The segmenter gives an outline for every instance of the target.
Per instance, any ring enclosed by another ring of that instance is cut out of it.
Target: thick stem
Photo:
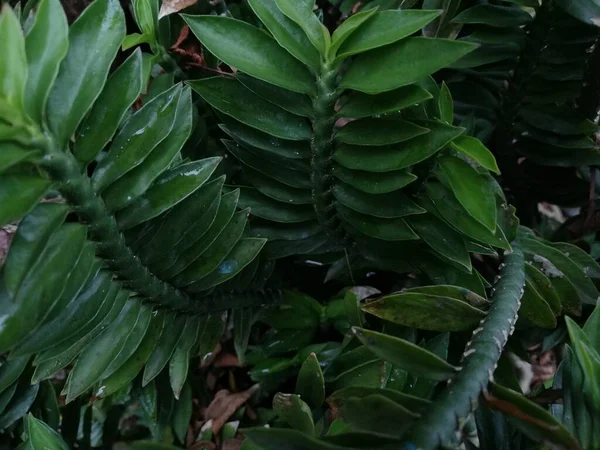
[[[345,234],[336,215],[332,188],[333,182],[333,176],[331,172],[331,163],[333,148],[333,133],[335,121],[335,111],[334,107],[337,97],[335,90],[337,71],[325,63],[323,63],[317,79],[317,92],[312,100],[314,113],[312,119],[313,136],[311,142],[311,187],[313,204],[319,224],[329,237],[341,243],[345,240]]]
[[[414,428],[402,448],[425,450],[443,447],[456,440],[456,433],[465,422],[469,414],[476,409],[479,395],[487,389],[488,382],[493,378],[493,373],[509,335],[513,332],[516,323],[525,281],[524,268],[524,256],[517,243],[512,243],[513,251],[506,256],[494,289],[491,306],[487,316],[473,333],[472,339],[467,345],[463,354],[461,371],[448,382],[448,387],[429,408],[426,414]]]
[[[218,295],[194,298],[190,297],[182,291],[155,276],[141,261],[126,244],[124,236],[119,231],[114,216],[109,214],[101,197],[94,192],[89,178],[84,174],[75,158],[69,153],[58,150],[51,144],[47,146],[46,154],[41,164],[54,181],[58,183],[57,189],[72,207],[83,223],[87,225],[90,239],[96,243],[96,252],[119,277],[127,288],[139,294],[146,301],[152,302],[158,306],[183,312],[204,313],[226,310],[230,308],[257,304],[257,296],[241,295]],[[265,298],[274,298],[278,294],[268,292]]]

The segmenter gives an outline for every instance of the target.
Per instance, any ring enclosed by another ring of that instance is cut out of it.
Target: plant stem
[[[332,192],[333,178],[331,171],[331,161],[333,149],[333,132],[335,121],[335,113],[334,106],[337,99],[335,88],[337,71],[326,63],[322,63],[321,69],[317,78],[317,92],[312,99],[314,114],[312,119],[313,136],[311,142],[311,187],[313,204],[319,224],[328,236],[338,242],[343,242],[346,236],[336,215],[334,204],[335,199]]]
[[[204,313],[226,310],[235,307],[255,305],[277,296],[277,292],[256,293],[252,295],[236,294],[220,294],[194,298],[154,275],[140,260],[127,245],[124,236],[120,233],[114,216],[108,213],[103,199],[94,192],[89,177],[82,173],[78,162],[71,153],[58,150],[52,143],[47,142],[45,158],[41,163],[53,180],[58,183],[57,189],[73,208],[75,212],[87,226],[90,239],[96,242],[96,252],[123,281],[125,286],[159,307],[172,309],[183,312]]]
[[[509,335],[512,334],[517,319],[525,282],[524,267],[524,256],[517,243],[512,242],[513,251],[506,256],[494,289],[491,306],[487,316],[473,333],[472,339],[467,345],[463,354],[461,371],[449,381],[449,385],[429,408],[425,416],[414,428],[402,448],[416,448],[420,450],[436,449],[447,445],[456,440],[456,433],[465,422],[469,414],[476,409],[479,395],[487,389],[487,384],[493,377],[493,373]]]

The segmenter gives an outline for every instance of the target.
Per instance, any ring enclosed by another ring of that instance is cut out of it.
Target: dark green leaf
[[[400,143],[429,132],[427,128],[421,127],[410,122],[394,119],[363,119],[350,122],[342,128],[336,134],[336,139],[341,142],[348,144],[371,146],[380,146]]]
[[[419,237],[406,222],[405,220],[400,218],[394,219],[387,219],[359,213],[338,204],[338,210],[346,221],[353,227],[365,235],[371,237],[390,241],[415,240]]]
[[[0,175],[0,203],[2,207],[0,210],[0,226],[20,219],[26,214],[34,208],[40,199],[49,189],[52,183],[49,181],[39,177],[26,175]]]
[[[235,78],[253,92],[260,97],[278,106],[287,111],[301,116],[308,117],[313,114],[313,110],[311,102],[308,96],[287,90],[274,85],[249,76],[243,73],[238,73]]]
[[[433,20],[440,15],[440,11],[415,10],[409,9],[403,9],[401,10],[390,10],[377,12],[346,39],[340,48],[337,52],[338,58],[343,58],[390,44],[411,35]]]
[[[309,71],[286,51],[278,45],[276,41],[257,28],[247,23],[227,17],[213,16],[199,16],[181,15],[193,32],[208,50],[229,65],[252,76],[296,92],[305,93],[311,93],[315,91],[314,80]]]
[[[452,20],[453,23],[462,24],[482,24],[493,27],[518,27],[527,24],[533,20],[532,16],[522,8],[505,6],[499,6],[487,4],[483,4],[474,6],[463,11]]]
[[[282,13],[298,25],[305,33],[312,45],[318,50],[320,54],[325,56],[331,44],[331,38],[327,29],[319,20],[313,12],[313,4],[311,1],[307,2],[290,0],[274,0]]]
[[[500,174],[500,172],[493,155],[479,140],[470,136],[460,136],[453,140],[451,145],[453,149],[464,154],[485,168],[497,174]]]
[[[25,415],[32,405],[39,391],[39,384],[20,383],[15,393],[6,407],[0,414],[0,429],[4,429],[7,428]]]
[[[340,88],[351,89],[366,93],[375,94],[392,90],[411,84],[449,65],[476,48],[475,44],[464,42],[416,37],[406,39],[397,43],[364,54],[354,60],[340,83]],[[407,66],[406,62],[411,60],[412,64]],[[359,34],[354,32],[353,37]],[[395,25],[392,29],[396,29]]]
[[[0,367],[0,393],[6,392],[14,382],[18,380],[20,376],[23,372],[29,360],[28,356],[16,358],[4,362]],[[1,407],[0,411],[2,411]]]
[[[177,85],[155,98],[129,118],[113,141],[107,154],[98,164],[92,177],[92,184],[96,192],[101,192],[125,174],[141,164],[149,156],[153,149],[167,137],[171,131],[175,120],[178,102],[181,94],[180,85]]]
[[[373,95],[364,94],[359,92],[354,92],[344,104],[337,113],[337,117],[343,117],[360,118],[396,112],[424,101],[432,98],[432,95],[424,89],[415,85],[408,85],[395,90],[381,94]]]
[[[485,313],[463,301],[450,297],[426,293],[412,292],[408,291],[389,295],[373,301],[368,302],[361,308],[366,312],[388,321],[406,326],[437,331],[457,331],[470,330],[476,327],[480,320],[486,317]]]
[[[335,183],[333,190],[335,197],[344,205],[358,212],[376,217],[387,218],[397,218],[417,214],[423,214],[425,211],[414,203],[409,197],[400,192],[394,192],[386,194],[371,195],[357,190],[343,183]]]
[[[298,374],[295,391],[313,410],[321,407],[325,398],[325,388],[323,374],[319,362],[315,353],[311,353],[307,359],[303,363]]]
[[[166,316],[163,330],[149,359],[145,367],[142,384],[145,386],[160,373],[170,359],[174,351],[182,332],[186,322],[186,317],[172,313]]]
[[[314,209],[310,206],[306,205],[292,205],[277,201],[265,196],[254,189],[248,188],[243,188],[239,203],[240,207],[245,208],[250,208],[252,215],[276,222],[285,223],[297,223],[312,219],[315,215]]]
[[[191,315],[187,319],[181,335],[171,357],[169,364],[169,376],[170,384],[176,399],[180,400],[180,394],[188,374],[190,353],[198,338],[199,328],[203,321],[199,317]]]
[[[207,181],[221,161],[221,157],[213,157],[181,165],[163,173],[141,197],[132,204],[117,213],[117,219],[120,229],[128,229],[159,215],[176,205],[192,194]]]
[[[417,176],[407,171],[393,171],[381,173],[377,173],[355,170],[351,170],[339,165],[333,165],[332,170],[333,174],[340,180],[366,193],[373,194],[383,194],[398,190],[416,180]]]
[[[407,341],[380,333],[359,328],[353,326],[352,330],[355,336],[370,350],[378,356],[395,365],[402,368],[415,375],[438,381],[442,381],[448,379],[456,373],[456,369],[445,361],[430,352]]]
[[[442,82],[442,86],[440,89],[440,93],[438,99],[438,106],[440,113],[440,120],[451,125],[452,125],[454,117],[454,110],[452,97],[450,91],[447,86],[445,82]]]
[[[310,407],[301,399],[299,395],[278,393],[274,395],[273,404],[273,410],[279,417],[282,420],[293,428],[309,435],[313,435],[315,431],[315,428]]]
[[[32,449],[57,450],[69,450],[69,446],[64,441],[59,434],[45,423],[33,417],[33,416],[30,412],[25,419],[27,434],[29,438],[29,442]]]
[[[312,132],[310,127],[304,118],[290,113],[259,97],[236,80],[222,77],[213,77],[188,82],[188,84],[212,106],[223,113],[233,117],[242,123],[280,138],[294,140],[307,140],[311,138]]]
[[[375,148],[346,145],[342,145],[334,152],[334,160],[346,168],[371,172],[385,172],[403,169],[420,162],[428,158],[440,150],[452,140],[463,133],[465,129],[449,126],[438,122],[429,121],[421,123],[431,130],[430,132],[404,142],[401,144]]]
[[[457,199],[469,214],[493,233],[496,229],[496,202],[494,193],[491,187],[475,169],[466,162],[458,158],[450,156],[443,156],[439,158],[439,167],[443,174],[440,178],[447,180]]]
[[[88,116],[83,123],[78,133],[74,148],[74,155],[81,162],[86,164],[93,160],[110,140],[129,109],[141,93],[145,83],[143,79],[142,62],[142,55],[139,48],[121,65],[117,69],[110,77]]]

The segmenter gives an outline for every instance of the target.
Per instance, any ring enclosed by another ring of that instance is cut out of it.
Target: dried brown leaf
[[[205,414],[205,419],[213,421],[212,428],[214,434],[217,434],[230,417],[258,390],[259,386],[260,385],[256,384],[249,389],[245,391],[237,393],[232,393],[226,390],[221,390],[217,392],[213,400],[207,408]]]
[[[161,6],[158,17],[160,19],[168,15],[178,12],[187,7],[195,4],[198,0],[164,0]]]

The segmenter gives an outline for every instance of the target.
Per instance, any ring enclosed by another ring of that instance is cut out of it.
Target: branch
[[[524,256],[517,243],[512,242],[513,253],[507,253],[493,292],[492,305],[486,318],[481,321],[480,327],[474,330],[472,338],[465,348],[462,358],[461,370],[456,376],[448,381],[449,386],[445,390],[429,408],[423,419],[415,426],[403,448],[417,448],[421,450],[436,449],[454,441],[456,433],[465,422],[469,414],[477,408],[478,399],[480,394],[487,391],[488,382],[493,378],[493,373],[509,335],[513,332],[517,319],[525,282],[524,267]]]

